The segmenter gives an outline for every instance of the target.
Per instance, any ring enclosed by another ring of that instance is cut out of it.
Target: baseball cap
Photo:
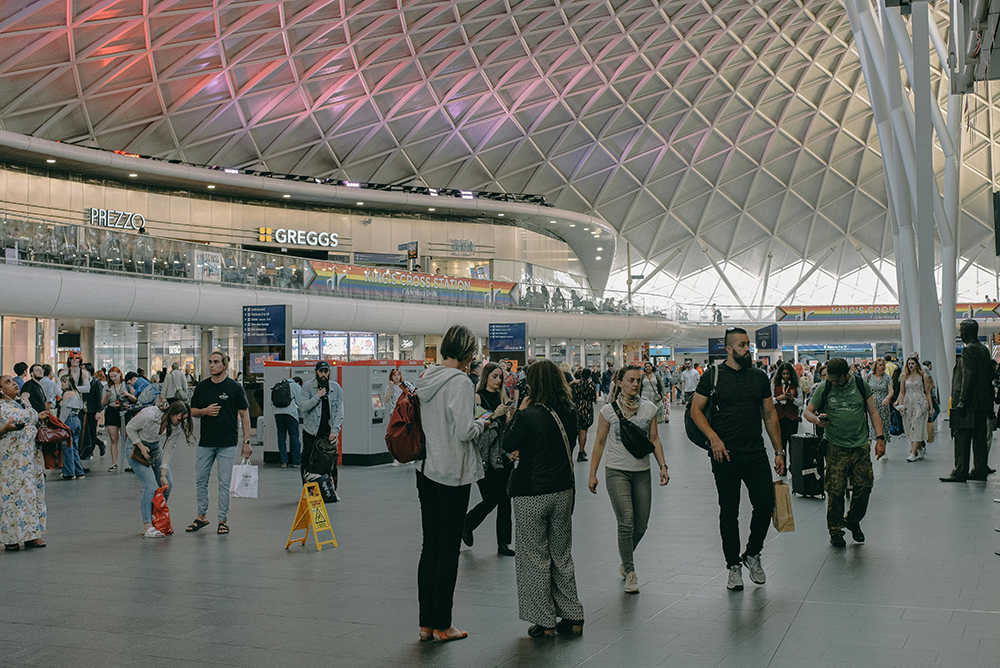
[[[329,370],[330,366],[328,362],[324,360],[320,360],[322,361],[317,362],[315,366],[315,370]]]

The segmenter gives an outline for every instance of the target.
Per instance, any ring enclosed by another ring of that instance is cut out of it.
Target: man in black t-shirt
[[[703,375],[692,398],[691,415],[696,425],[710,439],[713,474],[715,478],[720,508],[720,530],[729,574],[727,587],[732,590],[743,590],[742,565],[747,566],[751,580],[757,584],[764,584],[766,578],[760,562],[760,555],[774,508],[774,490],[762,434],[761,423],[765,426],[775,452],[774,469],[781,475],[785,469],[785,454],[781,449],[780,427],[771,396],[770,382],[764,372],[753,367],[748,334],[741,327],[726,328],[725,341],[728,360],[719,366],[710,424],[704,413],[715,373],[710,367]],[[744,553],[740,556],[739,515],[741,481],[746,486],[753,509],[750,525],[750,533]]]
[[[30,404],[33,409],[39,413],[45,412],[51,408],[51,404],[47,402],[45,390],[41,384],[41,381],[44,376],[44,369],[42,365],[38,364],[33,364],[30,369],[30,379],[24,383],[21,389],[21,397]]]
[[[213,464],[217,462],[217,475],[219,483],[218,518],[218,534],[229,534],[229,528],[227,524],[232,471],[239,438],[238,421],[243,425],[242,458],[249,459],[252,453],[249,436],[250,424],[247,397],[241,385],[227,375],[230,356],[220,351],[215,351],[208,358],[210,378],[202,381],[197,385],[191,403],[191,415],[200,419],[200,435],[196,466],[197,519],[187,527],[187,531],[197,531],[208,524],[206,517],[209,503],[209,481]]]

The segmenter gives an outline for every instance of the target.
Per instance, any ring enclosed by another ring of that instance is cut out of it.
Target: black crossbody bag
[[[619,421],[619,435],[624,446],[632,456],[638,459],[644,458],[653,452],[655,447],[641,428],[633,423],[624,416],[616,401],[611,403]]]

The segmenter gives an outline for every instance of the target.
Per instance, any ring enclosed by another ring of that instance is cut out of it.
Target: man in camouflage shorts
[[[885,443],[881,421],[868,384],[850,374],[847,360],[835,357],[828,363],[826,380],[814,389],[804,416],[807,420],[825,429],[824,436],[827,443],[825,490],[827,494],[827,521],[831,544],[836,547],[845,547],[844,528],[850,529],[855,543],[864,543],[865,539],[860,524],[866,513],[874,480],[870,451],[868,419],[871,419],[876,437],[875,447],[876,457],[881,458],[885,453]],[[852,484],[851,502],[846,518],[844,514],[844,500],[848,478]]]

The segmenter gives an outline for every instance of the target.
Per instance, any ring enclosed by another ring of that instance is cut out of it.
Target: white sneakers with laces
[[[639,589],[637,576],[634,571],[628,571],[625,576],[624,593],[635,594],[639,593]]]
[[[742,575],[742,565],[737,564],[729,567],[729,572],[727,584],[727,589],[735,591],[739,591],[744,589],[744,583]]]
[[[743,560],[748,569],[749,576],[752,582],[759,585],[765,584],[766,580],[766,576],[761,564],[761,559],[759,554],[754,556],[746,555]]]

